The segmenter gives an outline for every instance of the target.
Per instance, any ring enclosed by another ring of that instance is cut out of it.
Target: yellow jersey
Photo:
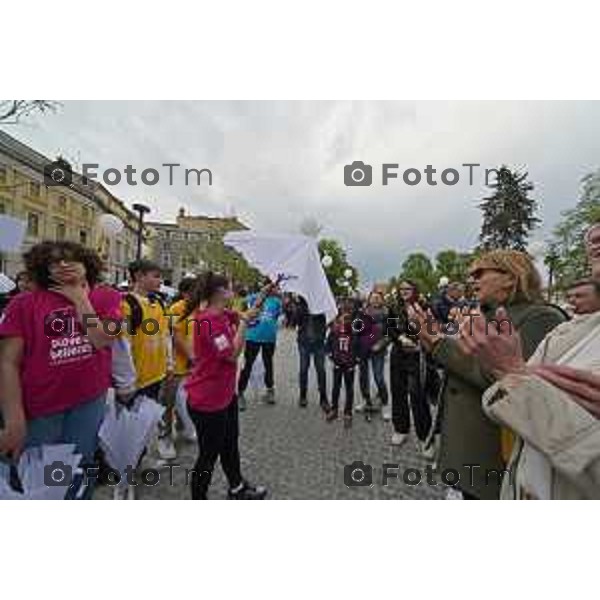
[[[160,381],[166,377],[170,342],[169,321],[159,301],[151,301],[146,297],[136,294],[131,294],[139,304],[141,308],[142,322],[133,333],[131,305],[124,299],[122,305],[123,314],[126,320],[126,325],[121,329],[129,340],[133,361],[136,371],[138,389],[144,388]]]
[[[191,352],[193,347],[194,324],[190,321],[192,315],[184,319],[182,317],[185,313],[187,305],[185,300],[180,300],[171,305],[168,310],[173,331],[173,337],[178,336],[186,341]],[[189,371],[188,359],[186,354],[180,351],[174,342],[174,375],[186,375]]]

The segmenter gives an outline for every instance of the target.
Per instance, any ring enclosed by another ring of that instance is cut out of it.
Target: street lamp
[[[144,214],[151,212],[148,206],[139,203],[135,203],[132,207],[133,210],[138,213],[138,218],[137,247],[137,251],[136,256],[137,260],[141,260],[142,250],[143,226]]]

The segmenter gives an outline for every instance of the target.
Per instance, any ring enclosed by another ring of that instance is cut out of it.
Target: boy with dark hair
[[[169,323],[163,301],[159,294],[161,283],[161,270],[157,264],[147,259],[141,259],[132,262],[129,266],[131,283],[130,290],[124,297],[122,307],[126,324],[123,330],[129,339],[132,356],[137,375],[137,395],[146,396],[160,402],[169,401],[169,397],[164,398],[163,387],[167,378],[172,374],[172,356]],[[158,453],[161,460],[175,460],[176,454],[172,438],[171,426],[174,406],[167,406],[159,430]]]

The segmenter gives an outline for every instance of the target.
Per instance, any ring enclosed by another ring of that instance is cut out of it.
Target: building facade
[[[53,161],[0,130],[0,212],[13,216],[27,222],[27,234],[20,253],[0,255],[0,271],[13,278],[23,267],[21,255],[35,244],[45,240],[57,241],[64,240],[74,241],[99,252],[105,262],[107,279],[112,283],[118,283],[127,278],[127,264],[136,257],[138,230],[138,216],[103,186],[95,182],[84,183],[80,175],[73,172],[71,186],[61,185],[45,186],[44,168]],[[116,237],[107,236],[98,223],[102,214],[114,214],[124,223],[123,231]]]
[[[223,237],[227,232],[249,229],[235,217],[215,217],[187,215],[182,207],[174,223],[147,222],[150,229],[150,255],[162,267],[164,279],[177,282],[188,273],[196,274],[206,269],[224,272],[234,278],[246,266],[241,264],[240,258],[223,245]]]

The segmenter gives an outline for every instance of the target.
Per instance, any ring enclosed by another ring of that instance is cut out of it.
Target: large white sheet
[[[315,314],[325,313],[328,322],[334,319],[337,313],[336,303],[321,264],[317,243],[315,239],[301,235],[265,234],[249,231],[229,232],[224,238],[224,243],[239,251],[250,263],[262,273],[275,280],[280,275],[287,277],[280,284],[281,290],[301,295],[306,299],[310,313]]]

